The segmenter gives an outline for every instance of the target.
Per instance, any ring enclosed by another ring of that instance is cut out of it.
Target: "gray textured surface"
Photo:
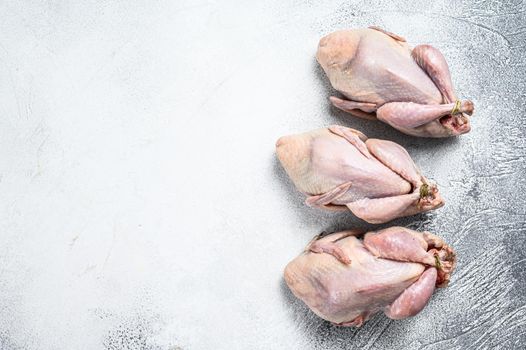
[[[0,349],[449,349],[522,348],[526,347],[525,215],[525,134],[526,4],[522,1],[425,1],[315,1],[215,2],[157,1],[111,2],[36,2],[0,1],[0,45],[0,176]],[[283,267],[318,232],[365,225],[346,214],[329,214],[306,208],[274,157],[274,141],[280,136],[335,123],[362,129],[368,136],[392,139],[407,147],[424,172],[437,181],[448,204],[437,212],[394,222],[442,234],[457,250],[460,264],[449,288],[438,292],[424,311],[412,319],[395,322],[379,315],[360,329],[336,328],[317,318],[290,295],[281,277]],[[332,92],[313,57],[319,37],[335,29],[377,24],[406,37],[411,44],[429,43],[440,48],[448,59],[458,94],[476,103],[472,132],[457,139],[428,140],[406,137],[380,123],[354,120],[328,106],[327,98]]]

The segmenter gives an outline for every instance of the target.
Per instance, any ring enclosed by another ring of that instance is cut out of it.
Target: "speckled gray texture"
[[[520,349],[526,346],[525,218],[526,154],[525,134],[526,4],[522,1],[193,1],[103,1],[75,2],[0,1],[0,131],[0,349],[69,349]],[[424,311],[414,318],[396,322],[379,315],[359,329],[337,328],[319,319],[291,295],[283,281],[282,269],[316,233],[354,227],[371,227],[347,214],[324,213],[306,207],[274,156],[274,141],[280,136],[336,123],[360,129],[369,136],[394,140],[406,147],[425,173],[437,181],[448,204],[439,211],[392,222],[438,233],[456,248],[460,261],[449,288],[438,291]],[[411,44],[431,43],[446,55],[459,96],[472,99],[476,106],[471,133],[454,139],[429,140],[407,137],[381,123],[356,120],[330,107],[327,98],[333,92],[314,58],[318,39],[335,29],[378,25],[406,37]]]

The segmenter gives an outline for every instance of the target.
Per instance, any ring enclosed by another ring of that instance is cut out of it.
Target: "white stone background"
[[[136,1],[0,1],[0,349],[520,349],[526,345],[525,237],[525,86],[526,4],[522,1]],[[449,288],[438,291],[426,309],[414,318],[394,322],[380,314],[360,329],[337,328],[319,319],[291,295],[282,279],[282,269],[316,233],[354,227],[371,227],[347,214],[324,213],[306,207],[274,156],[274,143],[278,137],[336,123],[358,128],[371,137],[388,138],[406,146],[425,174],[437,181],[448,204],[438,211],[390,223],[433,231],[447,239],[457,250],[460,263]],[[434,140],[407,137],[378,122],[358,121],[330,107],[327,98],[333,92],[314,58],[318,38],[336,29],[379,25],[406,37],[411,44],[429,43],[440,48],[448,59],[458,94],[476,103],[472,132],[457,138]]]

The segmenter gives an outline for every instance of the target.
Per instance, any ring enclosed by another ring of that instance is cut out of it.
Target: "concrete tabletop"
[[[6,1],[0,1],[0,350],[57,349],[523,349],[526,345],[525,248],[526,122],[526,1],[183,1]],[[458,267],[448,288],[437,291],[428,306],[417,317],[395,322],[379,314],[359,329],[335,327],[317,317],[290,293],[282,278],[283,269],[316,233],[356,227],[371,228],[394,225],[430,231],[443,237],[458,251]],[[458,95],[475,101],[471,133],[450,139],[423,139],[406,136],[379,122],[358,120],[329,106],[328,97],[335,93],[314,58],[318,39],[334,30],[378,25],[407,38],[411,46],[426,42],[439,48],[447,58]],[[326,213],[307,207],[275,157],[274,144],[279,136],[332,125],[339,124],[359,129],[369,136],[393,140],[406,147],[424,173],[437,182],[447,203],[437,211],[377,226],[365,224],[349,213]]]

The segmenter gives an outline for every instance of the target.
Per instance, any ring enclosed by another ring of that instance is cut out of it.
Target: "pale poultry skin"
[[[285,170],[299,190],[308,195],[305,203],[309,206],[331,210],[349,210],[362,219],[370,223],[383,223],[401,217],[412,215],[441,207],[444,203],[437,187],[422,175],[405,149],[401,146],[391,141],[376,139],[369,139],[362,133],[354,129],[334,125],[329,127],[300,134],[281,137],[276,144],[277,155]]]
[[[411,49],[404,38],[376,27],[363,29],[343,30],[329,34],[320,40],[316,57],[329,79],[333,87],[345,97],[330,96],[330,100],[334,106],[355,116],[370,119],[378,119],[409,135],[425,137],[444,137],[460,135],[469,132],[471,128],[469,118],[475,109],[471,101],[458,99],[454,90],[447,61],[439,50],[429,45],[419,45]]]
[[[456,263],[455,252],[439,237],[427,232],[419,232],[401,227],[392,227],[375,232],[368,232],[361,241],[357,236],[361,235],[361,231],[351,230],[327,235],[321,238],[317,237],[309,244],[303,253],[286,266],[284,274],[285,281],[295,296],[300,299],[315,313],[322,318],[340,326],[360,326],[374,314],[382,310],[391,319],[402,319],[416,315],[426,306],[436,287],[446,287]]]

